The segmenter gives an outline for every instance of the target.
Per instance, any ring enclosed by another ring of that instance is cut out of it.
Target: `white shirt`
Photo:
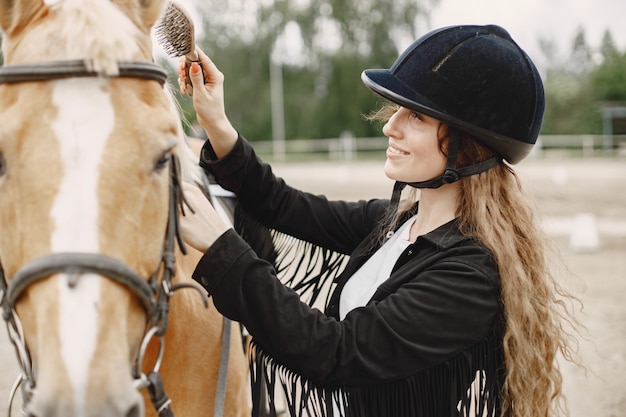
[[[401,254],[412,242],[409,241],[410,230],[416,216],[413,216],[400,227],[383,246],[374,253],[348,281],[342,291],[340,298],[339,311],[341,320],[344,319],[348,312],[358,307],[365,306],[371,298],[380,284],[388,279],[395,264]]]

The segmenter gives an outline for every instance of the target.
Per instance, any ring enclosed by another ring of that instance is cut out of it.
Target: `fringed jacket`
[[[490,252],[480,244],[461,235],[454,220],[420,237],[401,254],[388,278],[377,290],[367,305],[352,311],[340,321],[338,307],[341,290],[352,275],[380,245],[375,237],[377,226],[389,205],[388,200],[350,202],[334,201],[291,188],[273,174],[271,168],[257,158],[252,147],[241,137],[235,147],[228,155],[217,161],[208,141],[201,153],[201,165],[223,187],[234,192],[245,218],[256,221],[237,222],[239,234],[232,230],[222,235],[201,259],[193,276],[209,293],[220,312],[230,319],[243,323],[254,339],[255,350],[251,358],[254,415],[276,412],[274,397],[277,388],[283,389],[287,409],[292,416],[450,417],[468,416],[497,417],[500,412],[499,396],[505,374],[502,346],[503,320],[498,269]]]

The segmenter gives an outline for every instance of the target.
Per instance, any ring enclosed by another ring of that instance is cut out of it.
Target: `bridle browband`
[[[74,78],[81,77],[93,77],[106,76],[93,70],[93,64],[88,60],[61,60],[57,61],[39,62],[34,63],[24,64],[7,65],[0,67],[0,84],[8,84],[28,82],[48,81],[56,79]],[[122,61],[118,63],[118,74],[114,77],[125,78],[136,78],[156,81],[163,85],[167,79],[167,73],[159,66],[151,62],[143,61]]]
[[[173,153],[170,157],[170,184],[168,217],[161,260],[150,279],[143,278],[128,266],[115,258],[95,253],[53,253],[33,260],[21,267],[10,280],[6,278],[0,261],[0,306],[9,331],[9,336],[16,349],[22,373],[10,394],[12,399],[18,386],[22,384],[23,402],[27,404],[36,385],[36,379],[20,320],[15,310],[15,304],[29,286],[51,275],[62,273],[68,274],[70,287],[75,285],[82,274],[91,273],[106,277],[127,287],[140,301],[147,314],[147,329],[134,365],[133,375],[137,389],[147,388],[153,403],[160,417],[172,417],[170,402],[163,388],[159,372],[164,346],[164,336],[168,322],[169,300],[175,290],[182,288],[198,288],[191,284],[171,284],[175,273],[175,249],[176,243],[185,254],[186,248],[180,232],[178,211],[183,209],[184,199],[180,182],[180,162]],[[93,71],[89,61],[70,60],[20,65],[8,65],[0,68],[0,84],[47,81],[58,79],[81,77],[110,77]],[[119,63],[119,74],[114,77],[133,78],[156,81],[163,85],[168,74],[153,62],[129,61]],[[142,372],[143,358],[149,342],[153,337],[158,337],[160,342],[157,359],[148,375]],[[198,290],[207,306],[208,300],[205,294]]]

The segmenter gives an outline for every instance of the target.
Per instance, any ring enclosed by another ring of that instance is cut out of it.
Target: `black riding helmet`
[[[420,183],[409,184],[421,188],[433,188],[485,170],[496,164],[498,160],[490,160],[456,170],[456,159],[459,137],[458,131],[466,132],[496,152],[499,157],[514,165],[526,157],[536,142],[542,123],[545,104],[543,85],[537,69],[526,53],[518,46],[505,29],[495,25],[482,26],[469,25],[445,27],[428,33],[415,41],[396,61],[390,69],[370,69],[363,72],[361,77],[366,86],[391,102],[435,118],[450,126],[451,132],[446,173],[440,178]]]

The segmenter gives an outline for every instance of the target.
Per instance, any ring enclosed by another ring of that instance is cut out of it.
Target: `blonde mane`
[[[178,139],[178,152],[181,168],[181,179],[185,182],[194,183],[199,185],[205,183],[204,179],[205,175],[198,163],[199,156],[190,143],[188,138],[185,133],[182,126],[184,114],[175,98],[175,95],[171,87],[166,84],[165,89],[171,104],[171,111],[181,119],[181,123],[178,127],[177,137]]]
[[[142,17],[132,2],[104,0],[60,0],[55,2],[47,2],[49,8],[47,12],[52,18],[41,19],[39,30],[26,33],[19,43],[19,55],[11,57],[16,45],[6,45],[6,52],[14,63],[31,62],[39,60],[74,59],[86,60],[92,65],[92,69],[105,75],[118,75],[117,61],[151,60],[150,28],[141,24]],[[163,9],[158,9],[155,16],[159,16]],[[38,17],[33,11],[34,19]]]
[[[142,32],[135,22],[112,0],[60,0],[55,2],[50,2],[51,11],[58,14],[64,21],[60,30],[56,29],[47,33],[41,33],[47,37],[52,36],[61,39],[75,39],[75,42],[56,42],[59,46],[65,49],[57,51],[66,58],[85,59],[93,64],[93,70],[108,75],[118,75],[118,62],[136,59],[146,52],[139,49],[136,42],[128,42],[129,39],[138,39],[142,38]],[[197,162],[197,157],[187,140],[181,125],[178,132],[178,145],[182,179],[188,182],[202,183],[203,173]],[[171,112],[181,119],[183,114],[175,98],[173,90],[166,84],[164,88],[171,102]]]

